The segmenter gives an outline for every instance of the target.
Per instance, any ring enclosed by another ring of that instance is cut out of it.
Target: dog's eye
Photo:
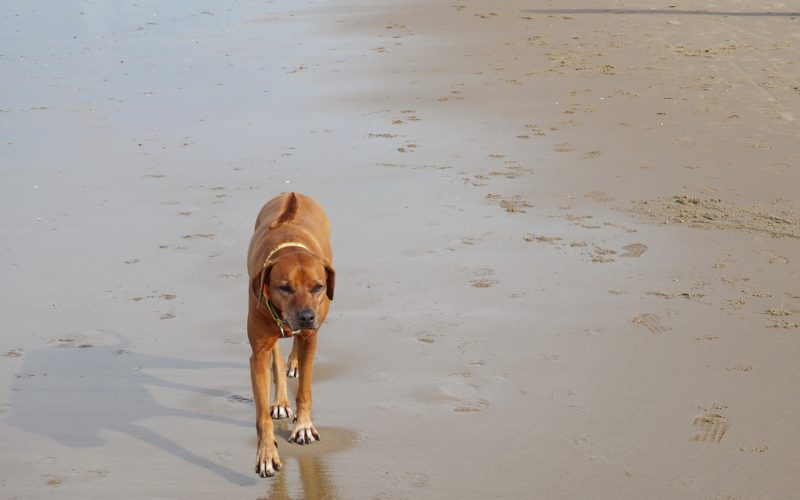
[[[282,292],[283,292],[287,294],[291,294],[293,291],[290,285],[286,284],[285,285],[281,285],[277,288]]]
[[[321,284],[317,284],[312,288],[312,292],[316,294],[321,292],[325,287],[326,286],[320,283]]]

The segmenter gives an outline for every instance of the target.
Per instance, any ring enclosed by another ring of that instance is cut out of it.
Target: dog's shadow
[[[5,419],[6,423],[28,432],[48,437],[66,446],[81,448],[100,446],[104,443],[99,434],[101,430],[117,431],[152,445],[181,459],[209,470],[236,485],[255,485],[258,479],[240,473],[208,460],[138,422],[152,417],[175,416],[252,428],[253,423],[233,418],[161,405],[153,397],[147,387],[161,387],[198,393],[217,398],[236,397],[225,391],[169,381],[146,373],[149,368],[190,369],[234,368],[248,371],[248,366],[243,363],[191,361],[128,351],[128,340],[118,334],[112,334],[118,339],[115,345],[96,345],[68,340],[56,346],[50,346],[24,354],[24,366],[14,377],[11,384],[9,413]]]

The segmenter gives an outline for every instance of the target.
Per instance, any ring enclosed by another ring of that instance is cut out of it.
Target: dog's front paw
[[[321,440],[320,435],[310,420],[309,422],[302,423],[296,422],[294,429],[289,439],[289,443],[293,441],[299,444],[309,444]]]
[[[277,443],[271,440],[262,440],[258,447],[257,456],[257,463],[255,468],[255,472],[264,478],[267,477],[272,477],[276,472],[280,470],[282,466],[277,451]]]
[[[270,414],[273,419],[282,419],[289,418],[293,417],[293,412],[288,401],[278,401],[276,400],[273,404],[270,409]]]

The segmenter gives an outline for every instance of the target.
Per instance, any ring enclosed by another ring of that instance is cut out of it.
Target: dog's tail
[[[285,223],[290,222],[294,219],[298,209],[298,201],[295,192],[290,192],[280,214],[274,222],[270,225],[270,229],[273,229]]]

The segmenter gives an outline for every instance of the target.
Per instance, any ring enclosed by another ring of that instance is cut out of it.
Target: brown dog
[[[289,376],[299,376],[299,387],[297,392],[295,425],[289,440],[301,444],[311,443],[321,438],[311,421],[311,387],[318,329],[326,318],[333,295],[335,280],[329,236],[329,223],[321,207],[309,197],[294,193],[285,193],[267,202],[258,215],[248,252],[249,302],[247,329],[252,351],[250,362],[252,384],[255,402],[258,443],[256,471],[262,477],[272,476],[281,466],[271,418],[286,418],[292,416],[286,385],[287,372],[277,342],[278,338],[293,336],[293,346],[289,359]],[[276,393],[274,402],[268,411],[270,352]]]

